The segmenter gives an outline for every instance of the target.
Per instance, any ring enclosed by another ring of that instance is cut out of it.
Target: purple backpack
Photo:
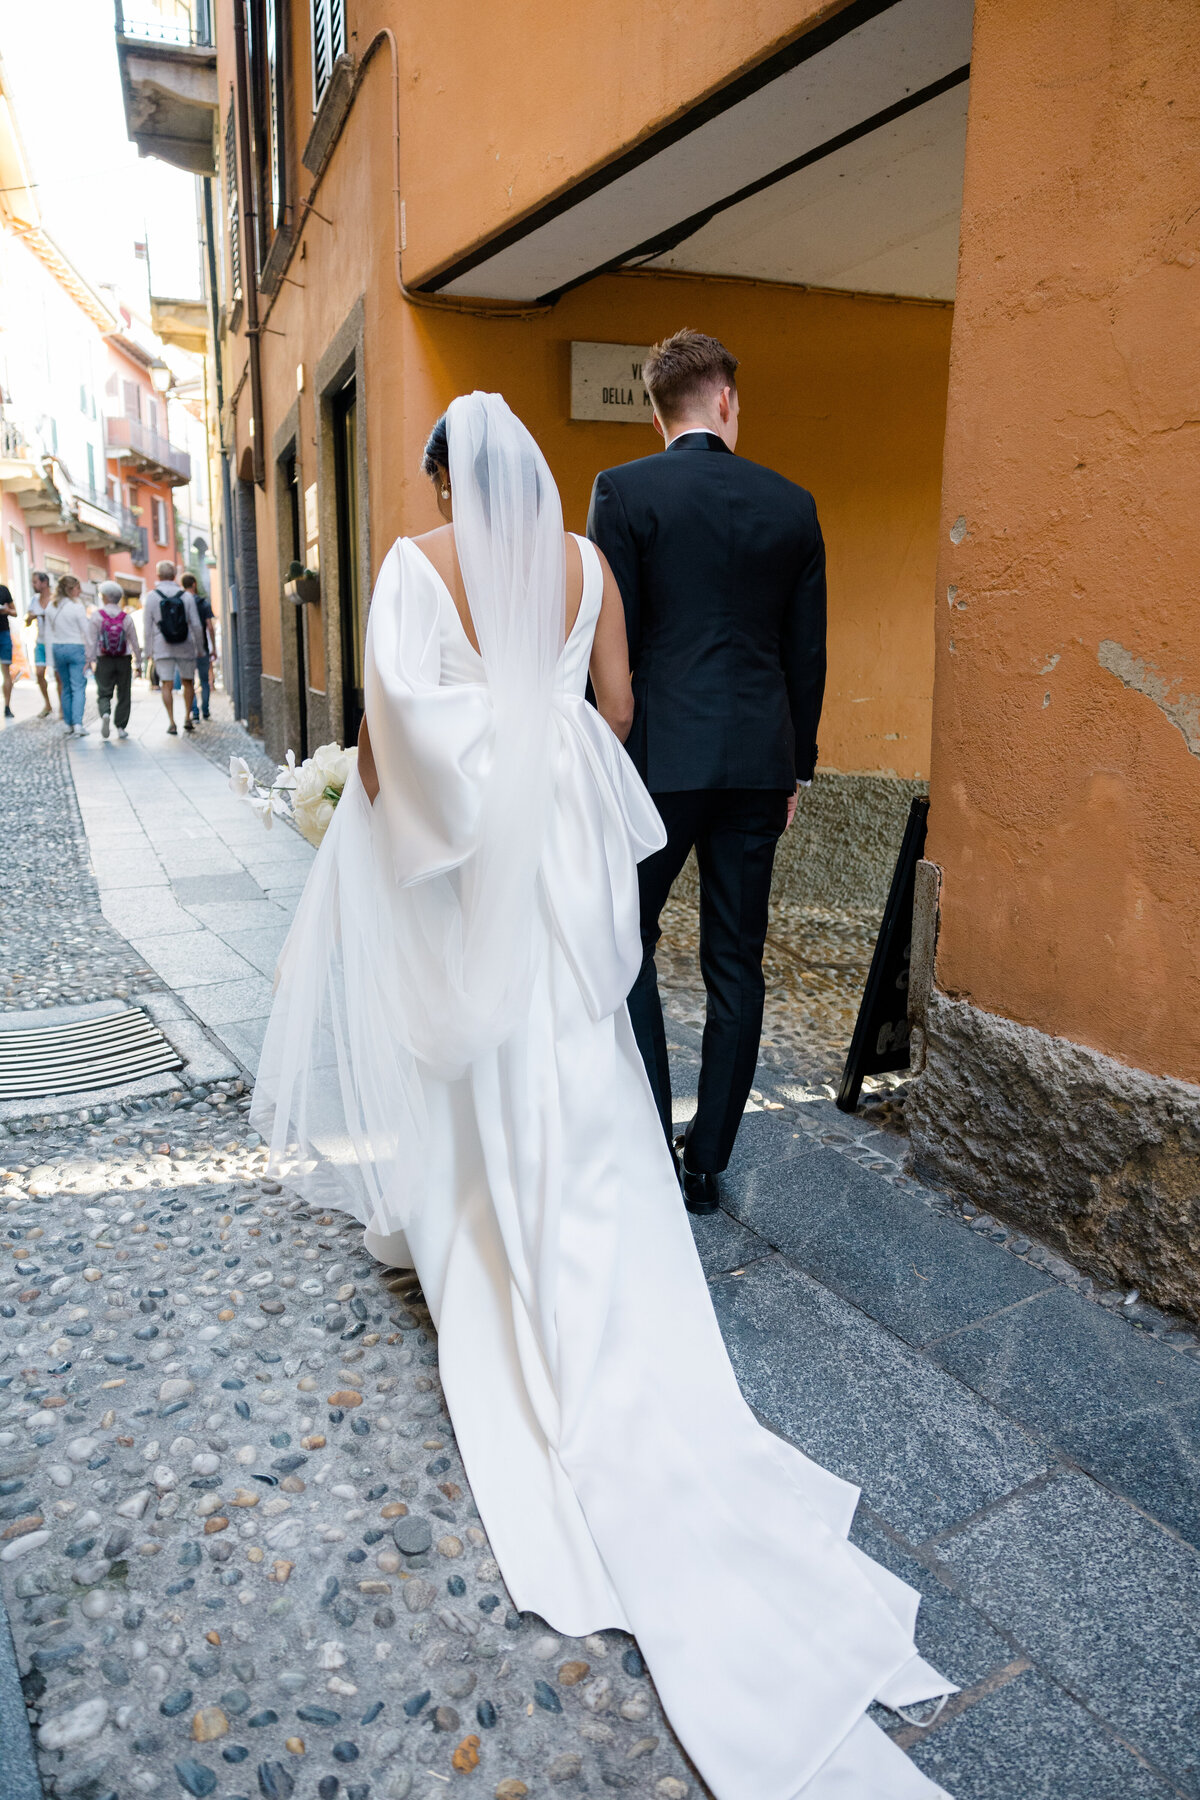
[[[116,656],[128,653],[125,640],[125,614],[111,615],[102,608],[96,613],[100,653],[110,656]]]

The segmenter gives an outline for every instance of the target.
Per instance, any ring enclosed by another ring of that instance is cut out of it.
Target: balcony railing
[[[213,45],[211,9],[205,0],[193,0],[193,4],[156,8],[150,0],[131,0],[132,7],[142,16],[131,16],[118,1],[117,34],[128,39],[167,46],[209,48]]]
[[[107,513],[122,537],[132,544],[143,529],[139,524],[137,517],[131,509],[107,493],[84,485],[75,489],[77,496],[89,501],[91,505]]]
[[[161,471],[163,478],[173,485],[183,485],[191,479],[191,463],[189,453],[172,445],[168,439],[136,419],[125,415],[112,415],[105,418],[106,448],[111,455],[136,461],[148,468]]]
[[[131,509],[115,499],[109,494],[86,485],[79,486],[73,485],[76,515],[81,525],[93,530],[110,532],[117,541],[127,547],[135,566],[142,566],[148,559],[148,535]],[[108,522],[103,524],[96,514],[103,514]]]
[[[24,434],[14,423],[6,418],[0,417],[0,457],[7,459],[22,459],[32,454]]]

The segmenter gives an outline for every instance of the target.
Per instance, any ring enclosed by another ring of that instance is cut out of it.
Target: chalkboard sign
[[[908,996],[912,935],[915,869],[924,852],[929,801],[924,796],[913,799],[836,1103],[840,1110],[853,1113],[857,1106],[864,1077],[909,1067],[909,1043]]]

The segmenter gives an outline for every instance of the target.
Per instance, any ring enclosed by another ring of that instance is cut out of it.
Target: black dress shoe
[[[692,1171],[682,1164],[681,1184],[687,1210],[694,1214],[709,1214],[718,1210],[720,1205],[717,1179],[712,1173]]]

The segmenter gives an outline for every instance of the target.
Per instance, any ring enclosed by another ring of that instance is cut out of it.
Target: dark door
[[[305,606],[284,598],[284,608],[294,614],[294,623],[290,627],[295,633],[296,680],[295,719],[297,742],[292,746],[302,761],[309,754],[307,712],[308,673],[305,634]],[[287,490],[287,516],[289,560],[302,563],[299,471],[294,451],[285,461],[284,474]],[[284,629],[290,628],[285,615]]]
[[[357,397],[353,377],[333,399],[333,423],[338,549],[338,576],[343,678],[343,743],[347,746],[355,744],[364,712],[364,668],[365,624],[359,573],[359,520],[357,450]]]

